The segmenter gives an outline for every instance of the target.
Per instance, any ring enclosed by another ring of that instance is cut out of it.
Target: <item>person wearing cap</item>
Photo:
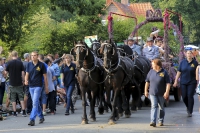
[[[128,46],[133,50],[131,51],[138,53],[136,54],[141,55],[142,51],[142,47],[136,44],[135,43],[133,39],[133,37],[129,37],[128,40]]]
[[[160,57],[159,48],[157,46],[153,45],[153,38],[151,37],[147,37],[147,47],[143,48],[143,56],[144,56],[150,60],[152,60]]]
[[[25,96],[24,99],[25,107],[27,110],[27,114],[30,114],[32,109],[32,101],[31,96],[29,90],[29,86],[28,85],[24,85]],[[24,56],[23,67],[24,65],[24,72],[26,72],[26,69],[28,64],[30,60],[30,54],[29,53],[25,53]]]

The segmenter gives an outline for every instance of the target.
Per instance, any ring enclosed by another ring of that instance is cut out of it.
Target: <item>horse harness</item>
[[[90,51],[92,54],[94,58],[94,62],[91,63],[94,63],[93,67],[89,69],[86,69],[82,67],[83,68],[79,69],[86,73],[91,80],[95,83],[97,84],[101,84],[104,83],[107,78],[107,77],[103,80],[105,81],[100,82],[94,81],[91,75],[91,71],[92,73],[94,71],[96,67],[102,71],[103,72],[103,70],[101,70],[101,69],[98,64],[97,61],[98,63],[97,58],[93,52],[91,51]],[[77,47],[84,47],[86,46],[82,44],[78,44],[78,45],[75,46]],[[87,49],[86,54],[84,58],[84,61],[87,55],[88,57],[88,52],[89,52],[87,48],[83,48],[86,49]]]

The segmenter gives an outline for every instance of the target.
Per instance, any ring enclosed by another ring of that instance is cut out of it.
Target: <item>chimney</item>
[[[114,0],[106,0],[106,6],[107,6]]]
[[[121,3],[125,5],[129,5],[129,0],[121,0]]]

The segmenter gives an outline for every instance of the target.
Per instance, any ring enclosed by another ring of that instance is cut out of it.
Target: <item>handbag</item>
[[[199,82],[196,89],[196,92],[199,96],[200,94],[200,84]]]

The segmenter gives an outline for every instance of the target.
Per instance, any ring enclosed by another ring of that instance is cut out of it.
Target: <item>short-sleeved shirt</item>
[[[169,82],[170,84],[170,79],[168,73],[167,74],[166,70],[162,69],[158,72],[154,71],[156,70],[151,69],[148,74],[146,79],[147,80],[145,81],[150,83],[149,90],[149,94],[152,95],[156,95],[160,96],[164,95],[164,94],[166,90],[166,86]]]
[[[55,74],[54,70],[50,67],[48,67],[47,70],[47,74],[48,88],[49,92],[53,92],[51,91],[55,90],[53,79],[53,78],[55,75]]]
[[[55,63],[52,63],[51,67],[54,71],[55,72],[55,76],[58,77],[60,76],[60,69],[57,63],[53,64]],[[58,85],[57,84],[57,80],[54,81],[54,86]]]
[[[24,71],[25,73],[26,71],[26,67],[29,62],[27,61],[23,61]]]
[[[181,72],[180,79],[180,83],[183,84],[187,85],[190,84],[195,84],[197,83],[196,78],[196,69],[198,65],[197,61],[193,59],[190,63],[186,60],[188,59],[183,59],[185,60],[182,60],[179,66],[178,71]]]
[[[62,72],[64,76],[63,83],[64,81],[64,85],[65,87],[70,86],[75,86],[75,82],[76,82],[75,78],[76,70],[76,65],[73,63],[72,62],[69,66],[65,65],[62,65],[61,70],[61,74]]]
[[[46,68],[44,64],[45,63],[43,63],[39,61],[38,62],[35,66],[33,63],[34,62],[29,62],[26,69],[26,72],[29,73],[29,77],[28,79],[29,83],[29,87],[42,87],[43,85],[43,80],[42,82],[43,76],[43,74],[46,74],[47,72]]]
[[[8,62],[7,63],[6,67],[6,71],[9,72],[9,84],[12,86],[21,86],[22,84],[22,71],[24,71],[24,67],[22,62],[19,60],[16,59],[12,60]]]

